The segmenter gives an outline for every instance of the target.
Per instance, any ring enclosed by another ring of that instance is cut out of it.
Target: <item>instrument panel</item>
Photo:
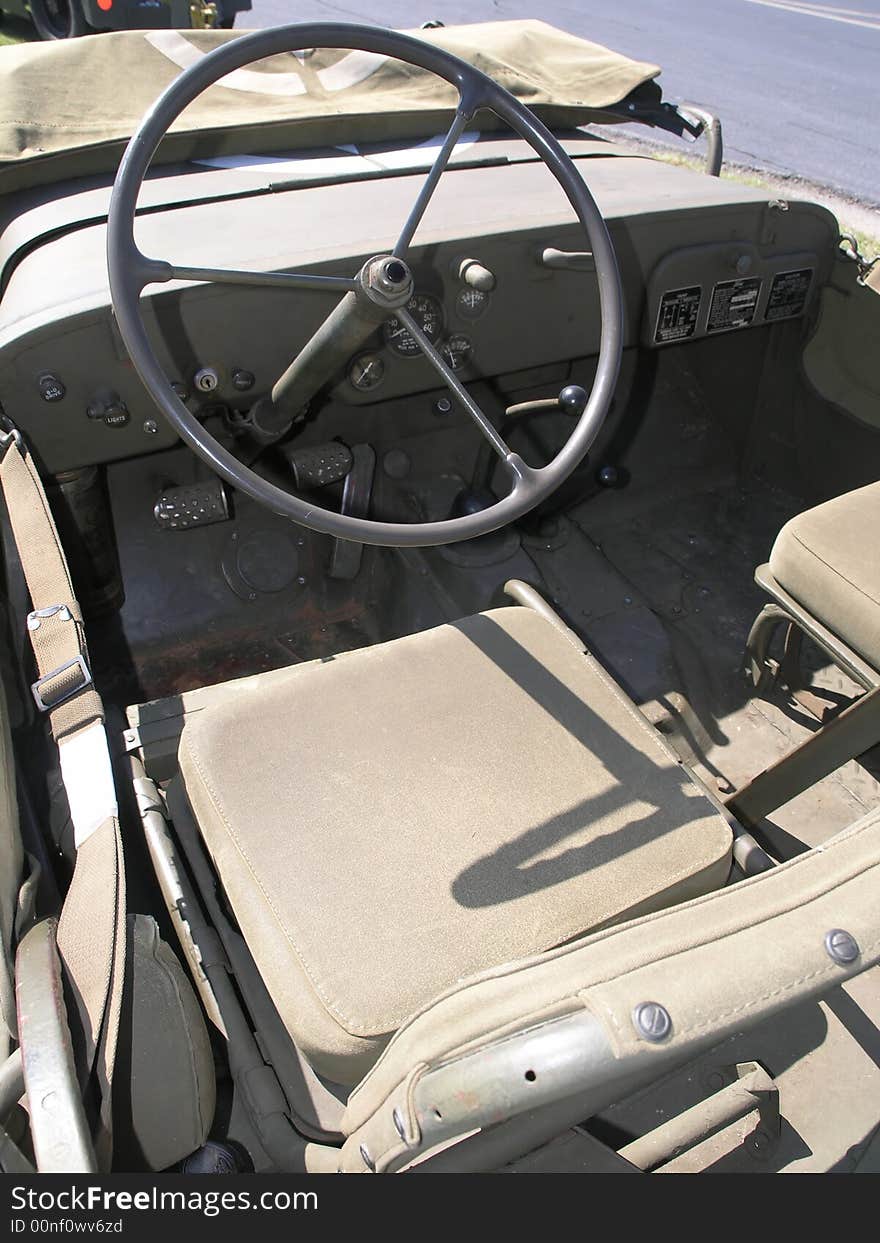
[[[585,235],[545,168],[526,164],[469,169],[443,177],[410,255],[416,290],[407,309],[463,383],[518,373],[597,354],[600,340],[600,302]],[[106,279],[106,226],[92,221],[62,236],[49,236],[17,262],[0,303],[0,402],[33,442],[46,469],[53,473],[151,451],[174,443],[175,435],[158,415],[131,365],[113,319]],[[661,343],[673,342],[675,324],[691,335],[706,335],[711,297],[704,295],[695,315],[686,298],[671,299],[670,290],[713,289],[726,280],[762,278],[769,291],[778,272],[814,269],[796,313],[807,315],[833,263],[838,229],[831,214],[812,204],[792,203],[784,212],[771,207],[760,192],[645,159],[617,157],[584,161],[588,182],[604,213],[618,254],[625,301],[624,345],[656,348],[656,324],[676,322]],[[421,184],[419,177],[403,176],[180,206],[138,217],[137,238],[144,253],[191,266],[291,270],[350,276],[371,256],[387,251]],[[147,289],[142,301],[145,322],[172,387],[196,415],[214,408],[246,409],[269,389],[334,308],[334,294],[297,289],[179,283]],[[352,353],[331,385],[332,398],[351,406],[367,405],[437,389],[438,376],[398,317],[392,315]],[[770,322],[775,310],[763,294],[753,315],[727,316],[735,332]],[[468,264],[480,270],[471,282]]]

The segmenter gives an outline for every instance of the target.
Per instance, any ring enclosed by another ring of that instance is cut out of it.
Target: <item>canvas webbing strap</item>
[[[38,710],[46,715],[59,750],[61,770],[74,828],[77,861],[59,920],[58,947],[70,993],[78,1010],[80,1039],[73,1037],[82,1088],[94,1079],[101,1101],[94,1144],[100,1168],[109,1168],[112,1141],[111,1087],[121,1006],[125,953],[125,881],[115,790],[100,698],[93,686],[80,610],[74,595],[67,562],[38,472],[18,430],[0,431],[0,483],[32,606],[26,623],[39,675],[31,688]]]

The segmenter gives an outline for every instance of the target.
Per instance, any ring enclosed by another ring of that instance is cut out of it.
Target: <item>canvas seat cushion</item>
[[[770,569],[777,582],[813,616],[876,668],[880,667],[880,483],[875,483],[833,499],[796,516],[781,529],[771,553]]]
[[[550,949],[600,926],[694,897],[726,882],[732,842],[729,824],[673,757],[659,736],[598,665],[537,613],[518,607],[497,610],[402,639],[247,680],[241,693],[187,717],[180,745],[180,771],[190,806],[255,962],[292,1037],[319,1072],[342,1085],[358,1082],[405,1019],[441,991],[475,972]]]

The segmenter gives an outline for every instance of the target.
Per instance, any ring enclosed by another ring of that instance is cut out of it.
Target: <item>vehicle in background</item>
[[[46,40],[68,39],[109,30],[183,28],[232,28],[238,13],[251,10],[251,0],[1,0],[0,15],[31,19],[40,38]]]

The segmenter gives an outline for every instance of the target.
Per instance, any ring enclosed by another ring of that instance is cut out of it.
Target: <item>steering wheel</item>
[[[133,364],[155,404],[186,444],[214,471],[264,507],[310,529],[352,541],[383,546],[430,546],[479,537],[517,519],[540,503],[567,478],[587,453],[609,409],[620,366],[623,324],[620,282],[615,254],[601,213],[569,156],[535,115],[491,78],[454,55],[427,42],[389,30],[351,24],[295,24],[258,32],[224,43],[181,74],[154,103],[128,145],[115,180],[108,218],[108,263],[112,303],[120,331]],[[144,256],[133,240],[137,198],[148,166],[162,138],[185,107],[223,76],[265,57],[317,47],[363,51],[396,59],[439,76],[457,89],[459,100],[454,119],[391,254],[372,257],[353,279],[286,272],[247,272],[184,267]],[[241,462],[208,432],[175,392],[154,351],[140,311],[140,296],[147,286],[177,279],[336,291],[343,297],[260,406],[277,428],[311,397],[333,370],[389,315],[397,315],[452,393],[480,429],[507,469],[512,485],[507,495],[481,511],[439,521],[412,524],[369,520],[325,510],[268,482]],[[594,257],[601,316],[600,356],[591,393],[567,442],[548,465],[533,469],[509,446],[405,308],[414,287],[406,259],[412,238],[459,137],[481,108],[492,112],[529,144],[557,180],[585,231]]]

